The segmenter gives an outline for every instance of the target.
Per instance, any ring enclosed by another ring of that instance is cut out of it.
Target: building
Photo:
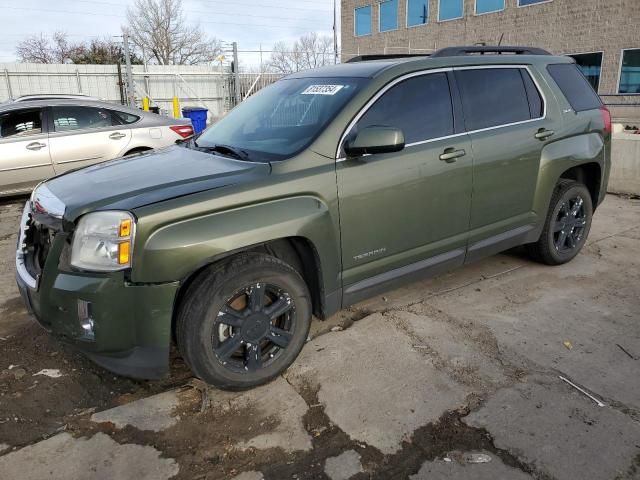
[[[553,53],[572,56],[619,121],[640,122],[640,0],[342,0],[342,62],[356,55],[379,53],[425,53],[448,46],[482,44],[525,45],[541,47]]]

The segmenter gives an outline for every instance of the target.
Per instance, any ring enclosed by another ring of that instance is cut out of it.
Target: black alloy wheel
[[[549,208],[541,234],[537,242],[527,245],[530,255],[536,260],[549,265],[560,265],[573,259],[581,250],[586,242],[591,226],[593,211],[592,197],[590,192],[585,185],[574,180],[566,179],[561,179],[555,187],[550,203]]]
[[[181,354],[195,375],[213,385],[230,390],[242,390],[268,382],[282,373],[298,356],[308,336],[311,318],[311,298],[307,285],[298,271],[278,258],[266,254],[250,252],[240,254],[211,265],[195,277],[184,294],[176,319],[176,341]]]
[[[216,328],[213,329],[212,346],[217,357],[227,368],[237,371],[255,371],[265,367],[277,360],[289,345],[295,326],[295,307],[292,302],[290,294],[278,286],[264,283],[256,283],[244,287],[228,300],[217,316]]]
[[[561,202],[560,207],[556,216],[553,226],[554,245],[557,251],[564,254],[570,252],[579,246],[586,227],[587,221],[583,197],[577,196]]]

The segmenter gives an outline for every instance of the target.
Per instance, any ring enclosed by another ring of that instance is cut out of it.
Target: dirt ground
[[[182,478],[186,479],[385,478],[636,479],[640,476],[640,200],[610,195],[596,214],[587,248],[571,263],[557,268],[534,264],[518,249],[472,264],[454,272],[393,291],[360,304],[324,322],[314,321],[311,338],[297,361],[283,376],[266,386],[243,393],[219,392],[192,378],[177,351],[172,354],[170,377],[153,383],[116,377],[45,333],[24,311],[14,283],[14,247],[22,200],[0,202],[0,478]],[[62,375],[56,379],[38,373],[45,369],[58,369]],[[66,463],[57,459],[65,451]]]

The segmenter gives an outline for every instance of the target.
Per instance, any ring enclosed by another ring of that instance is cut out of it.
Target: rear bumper
[[[34,287],[19,269],[16,273],[17,284],[26,307],[45,329],[65,341],[74,345],[96,363],[116,373],[130,377],[150,379],[163,377],[168,371],[168,362],[171,339],[171,322],[175,295],[179,286],[177,282],[157,285],[136,285],[127,283],[123,272],[100,274],[61,271],[58,267],[58,260],[66,239],[64,234],[58,234],[48,256],[45,268]],[[94,327],[89,331],[81,325],[89,318]]]

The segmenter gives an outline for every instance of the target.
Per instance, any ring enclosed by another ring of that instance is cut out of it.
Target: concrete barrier
[[[614,133],[612,144],[612,163],[608,187],[608,191],[614,193],[620,193],[640,195],[640,134]]]

